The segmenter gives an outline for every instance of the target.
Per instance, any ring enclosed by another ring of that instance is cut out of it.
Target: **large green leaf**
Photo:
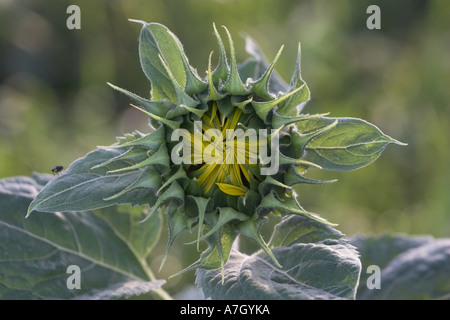
[[[105,298],[128,298],[150,292],[155,297],[164,297],[159,288],[163,281],[156,281],[146,262],[149,252],[159,238],[161,223],[160,215],[154,215],[143,223],[139,223],[144,217],[143,209],[119,207],[106,211],[59,212],[35,214],[25,218],[29,204],[48,180],[49,176],[36,175],[32,177],[14,177],[0,180],[0,299],[36,299]],[[80,289],[69,289],[67,285],[68,278],[73,274],[67,272],[70,265],[77,265],[80,269]]]
[[[370,164],[378,158],[387,145],[394,143],[395,144],[403,145],[402,143],[384,134],[375,126],[361,119],[349,118],[316,118],[299,122],[297,125],[302,133],[314,132],[330,125],[337,121],[336,125],[333,126],[313,139],[306,145],[305,154],[302,159],[312,162],[327,170],[345,171],[357,169]]]
[[[432,243],[435,239],[431,236],[426,235],[420,236],[410,236],[398,234],[381,234],[370,236],[356,235],[350,238],[350,243],[357,247],[360,254],[363,267],[376,264],[381,268],[385,268],[388,264],[400,254],[408,250]],[[363,274],[361,278],[363,280]]]
[[[272,250],[274,255],[283,268],[279,268],[274,265],[271,258],[267,254],[257,255],[247,255],[233,250],[225,267],[223,285],[221,281],[220,271],[207,271],[203,269],[197,269],[197,283],[203,290],[205,296],[214,299],[329,299],[354,299],[356,293],[355,288],[359,278],[360,263],[356,253],[352,248],[336,241],[328,241],[324,242],[304,244],[299,243],[286,247],[279,247]]]
[[[450,239],[435,239],[429,236],[418,236],[390,235],[364,236],[354,237],[351,242],[356,245],[361,253],[361,257],[363,268],[357,298],[362,299],[450,299]],[[373,281],[368,277],[379,277],[380,288],[374,288],[366,284]],[[368,269],[369,266],[377,266],[380,272],[377,276],[372,269]]]
[[[122,283],[115,284],[99,290],[91,290],[91,292],[76,297],[73,299],[82,300],[114,300],[116,299],[151,298],[152,291],[158,290],[165,282],[165,280],[157,280],[144,282],[142,281],[131,280],[126,282]]]
[[[269,246],[275,259],[283,268],[276,266],[272,257],[265,252],[249,255],[233,250],[224,269],[223,284],[221,270],[213,270],[197,269],[197,283],[202,289],[206,296],[215,299],[354,299],[361,266],[359,258],[354,246],[343,240],[343,234],[329,226],[314,220],[307,216],[293,215],[287,215],[275,228]]]

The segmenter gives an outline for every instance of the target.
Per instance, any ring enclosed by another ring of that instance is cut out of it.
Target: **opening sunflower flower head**
[[[95,156],[88,154],[83,161],[75,161],[64,174],[75,176],[72,180],[78,183],[103,179],[111,183],[111,187],[86,195],[92,198],[92,208],[121,203],[150,204],[148,219],[160,208],[164,208],[169,228],[169,237],[162,265],[175,239],[182,231],[197,228],[197,249],[203,239],[209,246],[197,261],[185,270],[196,268],[213,269],[224,267],[236,236],[242,235],[254,240],[273,261],[276,266],[281,267],[262,237],[260,229],[268,214],[297,214],[324,224],[332,223],[302,208],[293,189],[296,184],[321,184],[335,181],[319,181],[304,176],[309,168],[344,171],[360,168],[374,161],[388,144],[400,142],[385,135],[376,127],[360,119],[348,118],[331,118],[323,114],[302,114],[303,107],[310,98],[310,91],[301,76],[299,44],[297,60],[290,83],[286,84],[273,69],[284,47],[279,50],[272,62],[268,63],[253,40],[246,35],[246,48],[251,57],[241,64],[237,64],[233,40],[227,28],[223,27],[228,43],[228,51],[215,25],[213,29],[219,48],[217,66],[212,68],[213,51],[209,56],[207,74],[202,78],[189,63],[180,41],[170,30],[161,24],[134,21],[142,24],[139,40],[139,53],[142,69],[151,83],[151,98],[147,99],[112,84],[110,86],[131,98],[138,105],[131,105],[148,115],[150,124],[154,130],[147,134],[137,132],[118,138],[117,144],[97,149]],[[31,203],[29,210],[47,209],[52,195],[51,188],[59,183],[57,178]]]
[[[250,165],[257,166],[255,161],[258,152],[250,149],[251,144],[257,146],[257,141],[252,137],[247,141],[241,139],[245,134],[242,128],[237,137],[237,142],[233,139],[235,135],[228,132],[237,130],[242,110],[236,109],[230,118],[225,118],[218,110],[217,104],[214,100],[210,116],[205,114],[198,123],[200,128],[197,129],[198,135],[192,133],[189,140],[198,142],[191,143],[191,150],[192,155],[190,160],[192,164],[188,170],[188,174],[192,177],[197,177],[198,181],[201,185],[203,194],[207,196],[213,192],[215,186],[228,195],[237,196],[246,194],[246,188],[250,188],[250,176],[253,175],[246,165]]]

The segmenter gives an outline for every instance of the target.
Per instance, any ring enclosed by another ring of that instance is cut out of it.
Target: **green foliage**
[[[260,227],[269,213],[304,215],[316,221],[332,225],[328,221],[303,209],[299,204],[290,186],[284,184],[294,170],[301,178],[309,166],[330,170],[353,170],[373,162],[388,144],[400,142],[385,135],[373,125],[359,119],[337,118],[325,118],[322,114],[302,115],[298,106],[307,102],[311,94],[300,73],[300,45],[298,49],[296,66],[289,86],[283,92],[273,93],[269,83],[281,51],[258,79],[248,78],[244,83],[240,74],[232,38],[228,29],[223,27],[228,38],[230,61],[229,66],[222,67],[221,59],[215,70],[223,74],[216,85],[213,80],[210,55],[207,76],[203,81],[190,65],[178,38],[162,24],[137,21],[142,24],[139,40],[139,53],[142,69],[152,85],[151,99],[147,100],[116,86],[111,86],[141,104],[138,108],[148,115],[155,130],[147,135],[129,134],[105,150],[99,149],[76,161],[62,174],[55,177],[38,195],[28,208],[28,216],[33,210],[51,212],[78,210],[91,210],[126,203],[133,205],[149,204],[152,208],[144,220],[149,219],[160,206],[167,205],[167,209],[184,204],[186,218],[167,213],[169,225],[178,225],[179,230],[169,236],[167,255],[176,234],[197,226],[197,249],[201,239],[210,245],[197,262],[187,268],[221,269],[223,274],[233,241],[240,234],[251,239],[271,258],[277,267],[282,267],[261,236]],[[236,164],[210,165],[203,162],[201,168],[172,163],[169,154],[173,155],[171,136],[180,128],[194,135],[195,119],[212,123],[215,117],[224,123],[226,118],[231,119],[245,128],[258,129],[276,129],[287,142],[270,152],[280,156],[279,167],[270,176],[264,177],[261,170],[266,164],[260,160],[252,170]],[[257,63],[244,69],[246,74],[267,64],[255,42],[247,35],[248,50]],[[226,57],[221,36],[213,25],[222,58]],[[225,173],[223,179],[214,178],[214,170]],[[202,170],[213,179],[207,188],[202,181],[209,179]],[[185,199],[194,199],[197,212]],[[302,180],[291,180],[295,183],[309,182],[306,178]],[[241,176],[247,176],[247,186],[242,181]],[[275,78],[277,88],[284,85]],[[245,205],[251,201],[251,208]]]
[[[269,245],[274,255],[283,268],[273,264],[273,260],[264,252],[256,252],[250,255],[232,249],[223,277],[220,270],[208,270],[207,260],[211,259],[220,261],[217,250],[206,253],[208,257],[197,271],[197,283],[206,295],[214,299],[424,299],[448,299],[450,291],[448,280],[450,249],[448,239],[435,239],[429,236],[413,237],[386,235],[374,237],[355,236],[349,241],[343,238],[343,234],[332,227],[300,215],[288,215],[275,226]],[[37,174],[32,177],[17,177],[0,180],[0,244],[0,298],[5,299],[95,299],[169,298],[160,288],[166,281],[154,279],[153,273],[147,264],[147,259],[158,241],[161,228],[161,221],[159,213],[142,223],[142,207],[115,206],[106,210],[34,214],[25,219],[25,213],[32,199],[49,180],[50,176]],[[69,276],[66,270],[69,265],[78,265],[81,269],[81,290],[68,289],[66,282]],[[381,289],[367,289],[366,282],[370,275],[364,271],[371,265],[378,265],[381,269]],[[172,232],[178,232],[176,226],[171,226]]]
[[[51,180],[44,190],[34,199],[29,208],[28,213],[34,210],[49,212],[53,212],[75,210],[92,210],[117,204],[132,203],[136,205],[148,203],[148,198],[152,196],[149,190],[157,191],[161,185],[159,174],[155,171],[130,171],[123,173],[117,173],[107,174],[109,171],[118,170],[124,166],[117,165],[117,161],[109,165],[103,165],[99,168],[93,169],[92,168],[107,161],[118,158],[124,153],[124,149],[114,149],[110,150],[98,149],[75,162],[62,174]]]
[[[267,253],[262,252],[250,256],[237,251],[233,251],[225,268],[224,277],[221,281],[220,271],[207,271],[198,268],[197,275],[197,283],[203,290],[206,296],[215,299],[268,299],[272,300],[285,299],[355,299],[356,289],[361,269],[361,265],[355,248],[346,241],[342,239],[343,235],[331,227],[302,216],[291,215],[284,218],[275,228],[270,244],[274,255],[281,266],[274,265]]]
[[[0,256],[0,299],[109,299],[130,298],[146,294],[155,297],[167,297],[159,291],[165,281],[155,279],[147,264],[147,258],[159,238],[161,223],[160,215],[155,215],[144,223],[138,223],[142,218],[142,209],[132,210],[116,207],[106,211],[76,211],[61,213],[44,213],[40,215],[33,215],[26,219],[23,214],[34,197],[48,181],[51,176],[45,175],[36,175],[31,178],[27,177],[17,177],[0,180],[0,241],[1,245]],[[80,289],[69,289],[66,282],[69,276],[66,269],[72,265],[77,265],[81,270]]]
[[[253,84],[253,93],[269,101],[251,101],[261,119],[278,125],[282,123],[295,124],[299,131],[289,131],[291,138],[300,144],[283,158],[284,165],[303,162],[297,169],[289,167],[282,178],[266,179],[258,191],[267,197],[258,205],[257,196],[245,198],[250,204],[244,201],[235,206],[239,211],[258,208],[258,212],[263,213],[275,208],[280,214],[288,215],[285,222],[277,224],[270,241],[266,244],[260,234],[264,219],[255,218],[253,224],[241,224],[241,234],[258,243],[263,250],[250,255],[230,249],[236,238],[235,229],[226,224],[232,220],[239,221],[239,215],[230,210],[217,211],[217,215],[211,215],[203,198],[184,198],[183,191],[187,177],[183,170],[168,170],[166,151],[156,139],[156,144],[146,137],[156,137],[134,132],[127,145],[127,138],[118,142],[114,148],[99,148],[71,165],[64,174],[60,174],[48,182],[46,189],[34,199],[27,212],[36,211],[19,224],[34,230],[39,227],[36,221],[44,221],[44,217],[57,217],[79,227],[84,220],[91,226],[111,218],[116,229],[125,228],[116,234],[121,238],[130,239],[126,230],[140,230],[140,225],[152,229],[151,234],[143,233],[154,240],[144,239],[133,241],[135,260],[147,261],[151,248],[157,245],[157,239],[161,231],[159,222],[155,222],[157,207],[175,199],[179,208],[190,205],[194,210],[187,216],[180,209],[166,208],[169,237],[167,249],[172,246],[176,237],[204,222],[205,229],[198,228],[196,242],[199,249],[199,242],[207,236],[215,235],[208,242],[213,244],[201,255],[203,257],[191,266],[197,268],[197,282],[210,297],[242,298],[242,291],[250,291],[257,298],[448,298],[448,245],[445,240],[397,248],[394,242],[415,243],[415,238],[397,237],[393,243],[389,237],[386,241],[351,241],[359,249],[363,268],[358,267],[356,252],[350,244],[342,240],[342,234],[324,219],[305,210],[296,202],[280,199],[279,195],[282,189],[294,194],[292,187],[299,191],[308,208],[316,201],[315,209],[328,206],[327,210],[317,210],[348,229],[354,221],[351,211],[334,206],[338,199],[341,203],[359,203],[366,199],[369,206],[383,210],[391,207],[399,209],[405,207],[405,202],[410,210],[429,212],[437,210],[444,213],[448,203],[446,193],[436,193],[441,184],[432,185],[441,176],[444,182],[448,171],[441,160],[445,158],[446,148],[435,148],[440,145],[445,145],[446,134],[439,131],[439,120],[431,127],[424,120],[433,118],[434,107],[440,104],[432,103],[437,97],[445,101],[445,91],[440,83],[447,83],[442,75],[445,75],[445,65],[439,63],[434,50],[431,55],[424,51],[418,53],[415,46],[409,48],[413,54],[399,52],[400,59],[392,59],[390,77],[383,78],[378,68],[368,68],[363,60],[366,58],[353,56],[345,62],[336,55],[333,39],[343,40],[327,27],[304,15],[302,21],[309,21],[308,33],[300,37],[294,27],[288,37],[306,39],[306,50],[303,51],[313,57],[307,59],[309,68],[315,70],[309,82],[320,89],[321,95],[314,103],[322,105],[326,110],[316,105],[316,112],[330,111],[329,105],[333,105],[333,113],[357,111],[358,115],[366,116],[397,135],[406,132],[411,147],[407,147],[406,156],[396,158],[388,155],[384,164],[377,164],[376,169],[365,170],[357,176],[374,183],[370,193],[366,188],[353,187],[353,191],[345,193],[345,187],[354,183],[354,179],[345,180],[335,193],[309,191],[302,184],[322,184],[330,181],[315,180],[304,175],[308,162],[326,170],[346,171],[365,166],[376,159],[388,144],[399,142],[384,135],[379,129],[359,119],[340,118],[325,118],[325,113],[297,122],[297,111],[302,111],[311,94],[300,75],[300,50],[298,52],[295,72],[289,85],[273,70],[276,61],[281,70],[293,70],[278,59],[281,48],[272,63],[268,63],[258,45],[246,35],[246,48],[251,57],[239,65],[233,54],[231,58],[232,78],[225,88],[236,93],[248,93],[244,85]],[[203,80],[189,64],[179,40],[166,28],[157,24],[141,29],[141,35],[147,42],[140,42],[141,65],[149,79],[159,78],[152,83],[152,98],[169,100],[154,102],[127,91],[110,85],[130,97],[152,115],[150,121],[153,124],[163,121],[166,127],[176,128],[180,123],[178,117],[193,112],[200,115],[206,110],[201,106],[198,108],[192,96],[202,92],[210,92],[209,99],[220,100],[223,92],[215,90],[227,80],[228,68],[225,50],[218,32],[220,60],[216,69],[211,69],[211,55],[209,60],[209,72]],[[48,127],[52,140],[38,139],[29,143],[25,154],[13,146],[12,137],[26,140],[27,135],[16,136],[7,121],[12,115],[0,109],[0,131],[7,132],[2,143],[2,161],[0,163],[1,175],[11,172],[11,163],[35,169],[37,164],[50,167],[48,153],[60,153],[58,146],[66,145],[69,137],[80,136],[85,149],[92,147],[92,137],[96,137],[94,143],[108,141],[110,134],[106,129],[96,135],[93,131],[105,124],[91,126],[97,119],[111,117],[111,114],[104,111],[115,106],[110,93],[98,98],[97,108],[91,108],[93,99],[79,100],[92,111],[82,123],[89,128],[71,132],[70,130],[61,130],[51,122],[60,114],[53,112],[31,112],[29,118],[21,118],[36,138]],[[31,280],[25,284],[11,283],[31,270],[25,266],[33,262],[24,260],[24,267],[16,261],[14,267],[8,266],[12,261],[3,257],[0,268],[0,296],[54,298],[132,298],[149,291],[152,297],[167,297],[158,289],[163,282],[155,280],[150,269],[144,268],[151,277],[123,278],[122,280],[104,282],[96,286],[89,283],[91,291],[67,292],[64,282],[68,275],[65,274],[65,264],[49,270],[52,262],[44,258],[40,262],[48,267],[43,272],[54,273],[58,268],[59,282],[50,280],[44,284],[52,294],[40,294],[42,278],[27,276]],[[4,179],[0,188],[3,202],[23,201],[19,210],[7,210],[8,206],[2,206],[2,221],[25,216],[27,208],[34,196],[17,197],[18,189],[29,189],[33,182]],[[250,30],[252,34],[277,34],[278,27],[269,27],[270,16],[284,16],[279,28],[283,30],[294,21],[298,21],[297,11],[305,5],[277,5],[275,11],[267,4],[262,5],[269,13],[260,30],[249,29],[247,24],[240,28]],[[116,72],[119,76],[113,81],[111,77],[101,79],[85,75],[82,80],[98,84],[109,81],[129,84],[138,91],[146,91],[148,87],[138,77],[130,74],[130,64],[119,63]],[[294,258],[293,252],[308,256],[307,263],[313,263],[318,258],[328,258],[329,265],[336,265],[336,277],[317,277],[295,259],[290,260],[284,254],[289,253]],[[378,264],[383,270],[381,291],[367,289],[364,282],[367,251],[375,253],[370,264]],[[7,230],[2,242],[7,255],[29,252],[30,242],[20,245],[19,251],[11,244],[19,229],[5,228],[9,222],[0,223],[1,234]],[[236,270],[238,262],[248,261],[246,268],[261,275],[259,284],[251,277],[241,274],[246,281],[242,288],[231,287],[230,277],[240,271]],[[16,101],[18,115],[33,109],[27,107],[31,94],[16,95],[3,88],[0,94],[2,101]],[[445,230],[445,217],[437,216],[434,222],[418,219],[415,213],[408,217],[412,229],[419,223],[428,231],[428,225],[433,223]],[[410,38],[417,39],[417,47],[425,47],[423,38],[427,43],[439,43],[439,32],[434,37],[426,37],[427,32],[437,28],[431,24],[424,33]],[[175,28],[187,46],[186,52],[193,52],[192,43],[207,42],[206,38],[189,39],[182,28]],[[308,37],[320,34],[328,40],[320,48],[309,48]],[[45,96],[48,88],[36,90],[43,106],[55,105],[54,100]],[[370,85],[364,82],[351,83],[355,70],[363,69]],[[139,206],[118,213],[117,208],[95,209],[128,202]],[[74,148],[60,155],[67,162],[84,152]],[[405,106],[414,110],[391,117],[385,106],[400,106],[396,110],[405,111]],[[430,17],[439,21],[439,12],[443,12],[437,4],[430,5]],[[420,210],[428,194],[434,197],[432,210]],[[419,152],[420,147],[436,152],[432,167],[428,165],[430,152]],[[264,290],[260,284],[274,285],[283,295]],[[364,215],[358,210],[358,219],[373,222],[376,216]],[[424,90],[409,90],[411,81],[421,79],[420,84],[413,83],[414,89],[426,87],[427,95],[421,94]],[[292,266],[293,270],[305,270],[306,273],[291,275],[285,270]],[[92,63],[107,66],[105,61],[94,61],[83,69],[92,71]],[[201,54],[190,55],[196,66],[203,56]],[[36,188],[38,191],[47,181],[35,175],[39,185]],[[414,112],[415,104],[428,105],[429,108]],[[382,41],[378,43],[393,58],[388,45]],[[128,260],[130,253],[125,250],[116,253]],[[350,19],[345,31],[355,27],[355,21]],[[120,61],[134,61],[128,52]],[[397,204],[398,190],[407,190]],[[274,282],[268,274],[275,274],[282,281]],[[333,65],[331,74],[327,74],[324,65]],[[86,113],[73,111],[66,117],[72,119],[73,114],[80,115]],[[238,8],[247,17],[245,3]],[[349,267],[347,271],[339,268],[341,261]],[[174,102],[186,106],[184,109],[174,108]],[[108,70],[108,76],[114,73],[110,65],[103,68]],[[16,161],[18,158],[29,158],[34,162]],[[305,288],[303,285],[307,280],[315,285]],[[9,286],[18,289],[14,291],[1,291]],[[152,209],[144,209],[140,205],[149,203]],[[230,260],[224,265],[224,256],[230,254]],[[426,172],[425,183],[417,183]],[[427,61],[426,67],[420,65],[421,58]],[[100,45],[102,54],[105,52],[105,42]],[[239,19],[252,25],[252,19]],[[275,104],[269,100],[284,97]],[[170,12],[170,5],[159,10]],[[335,285],[337,290],[327,287],[327,283]],[[412,63],[419,68],[404,68]],[[64,229],[70,228],[63,223],[57,225]],[[362,275],[356,288],[359,269]],[[38,150],[39,157],[33,156],[33,150]],[[341,128],[347,135],[337,135]],[[341,211],[351,218],[341,218]],[[278,103],[279,112],[271,108]],[[171,16],[167,20],[182,21]],[[242,104],[243,109],[248,110],[250,106]],[[90,214],[103,220],[91,219]],[[295,220],[303,221],[300,228]],[[286,107],[299,103],[297,108]],[[45,152],[42,151],[45,148],[56,152]],[[378,93],[385,90],[388,96]],[[145,144],[137,145],[135,139]],[[386,221],[384,216],[376,221]],[[423,28],[411,28],[411,30],[423,30]],[[285,93],[295,91],[284,98]],[[223,272],[215,268],[223,266]],[[348,33],[360,36],[359,32]],[[64,107],[73,107],[65,102]],[[428,170],[419,170],[422,165]],[[125,7],[130,11],[133,5]],[[333,52],[331,59],[327,52]],[[274,188],[278,194],[269,191]],[[96,265],[92,268],[96,270],[100,268]],[[83,136],[82,131],[90,132]],[[339,75],[339,81],[336,81],[336,75]],[[397,197],[391,197],[392,191]],[[374,228],[380,228],[380,222]]]
[[[358,292],[358,299],[369,300],[408,300],[429,299],[446,300],[450,299],[450,247],[450,239],[435,239],[429,236],[421,236],[407,237],[403,235],[381,235],[383,236],[363,237],[359,236],[352,239],[352,243],[357,246],[360,253],[363,269],[375,264],[381,268],[381,287],[376,290],[369,290],[366,285],[367,277],[362,276]]]

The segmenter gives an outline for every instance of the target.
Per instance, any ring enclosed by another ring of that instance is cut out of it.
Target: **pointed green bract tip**
[[[229,47],[231,59],[230,72],[228,78],[223,86],[223,89],[230,94],[235,95],[246,95],[250,93],[248,89],[243,83],[240,77],[236,60],[235,51],[233,41],[230,33],[228,29],[224,26],[222,26],[225,30],[227,34],[229,43]]]
[[[135,23],[142,24],[144,26],[148,24],[144,21],[135,19],[128,19],[128,21]]]
[[[25,219],[28,218],[33,210],[33,208],[29,207],[26,214]]]
[[[402,146],[408,146],[408,143],[405,143],[390,137],[390,140],[391,138],[393,144],[396,144]]]

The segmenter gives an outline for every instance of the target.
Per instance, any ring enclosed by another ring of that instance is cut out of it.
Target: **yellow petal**
[[[198,180],[200,184],[200,185],[205,186],[206,191],[208,191],[212,185],[215,180],[218,173],[218,166],[216,165],[206,165],[206,170],[199,176]]]
[[[230,179],[233,185],[234,184],[243,185],[243,183],[241,177],[239,165],[232,165],[232,169],[230,173]]]
[[[216,183],[216,184],[220,189],[222,191],[227,194],[235,196],[245,195],[246,193],[246,192],[243,188],[236,186],[228,184],[222,183]]]

